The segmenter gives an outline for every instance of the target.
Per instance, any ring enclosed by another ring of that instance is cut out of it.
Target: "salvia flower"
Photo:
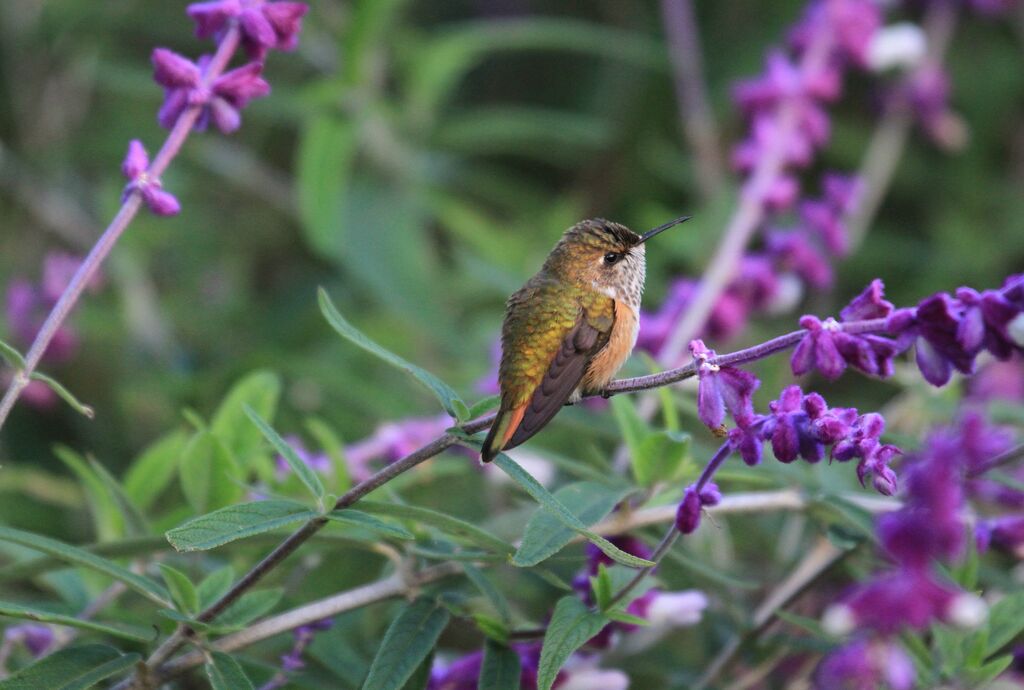
[[[56,639],[53,629],[49,626],[31,623],[10,626],[4,633],[4,640],[13,643],[22,643],[32,656],[36,658],[40,657],[47,653],[55,643]]]
[[[369,436],[346,447],[345,456],[349,471],[354,480],[361,481],[369,477],[374,472],[370,464],[377,459],[387,464],[402,458],[435,438],[451,425],[451,418],[445,415],[435,417],[413,418],[382,424]]]
[[[718,365],[715,361],[716,356],[714,351],[707,348],[701,340],[695,340],[690,343],[690,349],[697,367],[698,379],[698,415],[701,421],[715,431],[722,427],[727,410],[741,427],[753,418],[752,395],[760,383],[752,373],[734,367]]]
[[[812,425],[812,419],[807,410],[808,402],[816,409],[825,408],[824,400],[815,394],[805,397],[800,387],[794,385],[786,388],[777,400],[769,404],[770,413],[762,428],[763,437],[770,440],[775,457],[782,462],[789,463],[800,457],[809,462],[819,462],[824,456],[824,445]]]
[[[194,3],[188,6],[187,13],[196,25],[196,35],[200,38],[212,37],[219,41],[230,21],[237,21],[241,32],[242,44],[253,59],[262,60],[270,49],[288,51],[297,48],[302,19],[308,11],[306,3],[281,1],[277,2],[265,2],[261,0],[216,0],[211,2]]]
[[[482,660],[482,652],[472,652],[451,662],[436,661],[427,684],[427,690],[477,690]],[[538,642],[528,644],[512,644],[511,649],[519,655],[521,669],[519,687],[523,690],[535,690],[537,686],[537,675],[541,647]],[[558,673],[553,688],[561,688],[569,675],[565,668]]]
[[[677,510],[675,525],[682,534],[689,534],[695,531],[699,527],[702,508],[717,505],[721,500],[722,496],[717,486],[710,482],[698,491],[696,485],[688,487],[684,492],[684,496]]]
[[[815,687],[819,690],[875,690],[883,686],[893,690],[911,690],[915,683],[915,673],[913,663],[899,645],[888,641],[859,638],[831,652],[820,664],[814,676]]]
[[[224,134],[234,132],[241,125],[240,112],[252,99],[266,96],[270,91],[270,85],[261,77],[262,63],[251,62],[241,67],[226,72],[218,77],[207,87],[203,85],[202,76],[209,63],[209,56],[202,56],[196,64],[168,49],[158,48],[153,51],[154,78],[165,90],[165,99],[158,114],[158,121],[164,128],[171,129],[185,109],[196,106],[202,106],[202,110],[194,128],[203,132],[211,120]]]
[[[125,196],[136,191],[141,195],[143,201],[154,214],[160,216],[170,216],[177,215],[180,211],[180,204],[174,196],[163,189],[160,180],[151,176],[148,171],[149,165],[149,159],[148,154],[140,141],[132,139],[129,144],[128,151],[122,165],[122,173],[128,181],[124,192]]]

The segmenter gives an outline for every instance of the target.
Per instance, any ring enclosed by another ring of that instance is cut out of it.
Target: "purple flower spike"
[[[124,192],[125,196],[137,190],[147,206],[156,216],[170,216],[177,215],[180,211],[180,204],[174,196],[163,189],[159,180],[150,176],[148,171],[149,165],[148,154],[139,140],[131,140],[127,154],[122,164],[122,171],[128,182]]]
[[[201,75],[199,66],[190,60],[166,48],[156,48],[153,52],[151,58],[154,69],[154,80],[159,84],[165,87],[175,88],[186,87],[194,87],[199,84]]]
[[[713,362],[716,356],[714,351],[707,348],[701,340],[695,340],[690,342],[690,349],[698,370],[698,415],[702,422],[715,431],[720,429],[724,421],[727,410],[731,413],[738,425],[742,426],[753,419],[753,410],[752,395],[760,383],[753,374],[730,366],[721,366]]]
[[[700,524],[701,505],[701,497],[693,486],[686,488],[683,499],[678,507],[675,521],[676,527],[682,534],[689,534],[694,532]]]
[[[760,463],[762,456],[762,448],[763,442],[756,424],[752,424],[745,427],[735,427],[728,432],[728,439],[731,449],[739,454],[744,462],[749,466],[754,466]]]
[[[889,317],[894,310],[893,304],[884,299],[884,283],[879,279],[875,279],[867,286],[863,292],[852,300],[840,313],[840,321],[845,322],[883,318]]]
[[[219,41],[230,21],[237,18],[241,32],[243,45],[253,59],[262,60],[269,49],[292,50],[297,46],[301,25],[301,20],[308,11],[307,4],[296,2],[249,2],[243,3],[238,0],[219,0],[212,2],[194,3],[188,6],[187,13],[196,25],[196,35],[200,38],[212,37]]]
[[[814,676],[815,690],[875,690],[883,685],[891,690],[911,690],[915,683],[915,673],[913,663],[898,644],[880,640],[872,641],[860,638],[832,652],[823,659]]]
[[[824,456],[824,446],[812,429],[811,418],[805,408],[803,393],[799,386],[793,385],[786,388],[781,394],[779,399],[769,404],[771,414],[764,424],[762,433],[763,437],[771,441],[773,452],[778,460],[785,463],[791,462],[800,457],[812,463],[820,461]],[[812,404],[817,404],[817,399]]]
[[[794,350],[791,360],[791,367],[794,375],[800,376],[816,369],[827,379],[834,380],[840,377],[846,368],[846,362],[840,353],[835,338],[841,326],[831,317],[823,321],[812,315],[805,315],[799,320],[800,326],[808,332]]]

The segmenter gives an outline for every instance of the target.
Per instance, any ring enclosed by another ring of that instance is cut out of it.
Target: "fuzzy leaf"
[[[445,533],[494,552],[509,555],[515,551],[515,547],[496,536],[464,520],[433,510],[410,505],[363,500],[359,502],[359,508],[365,512],[410,520],[417,524],[425,524],[436,528]]]
[[[529,567],[542,562],[562,549],[579,531],[567,525],[547,508],[542,505],[531,517],[526,527],[522,541],[512,561],[513,565],[520,567]],[[584,526],[594,524],[606,516],[628,491],[593,482],[578,482],[559,488],[552,497],[559,502]]]
[[[211,655],[211,660],[203,666],[213,690],[252,690],[254,686],[237,661],[229,655],[222,652],[214,651]]]
[[[177,551],[207,550],[237,540],[317,517],[318,513],[296,502],[281,500],[267,500],[229,506],[205,515],[199,516],[167,532],[165,537]]]
[[[404,540],[414,540],[415,536],[402,526],[388,523],[361,511],[347,508],[332,511],[324,516],[330,520],[367,529],[382,535]]]
[[[538,670],[537,684],[539,690],[550,690],[562,666],[574,652],[604,628],[610,622],[605,616],[590,611],[575,594],[561,598],[556,606],[544,638]]]
[[[0,527],[0,541],[14,543],[46,554],[64,562],[94,570],[122,582],[159,605],[167,607],[171,605],[168,592],[162,587],[148,578],[134,573],[110,561],[84,550],[41,535],[5,527]]]
[[[40,372],[36,371],[30,375],[30,379],[42,382],[46,385],[72,408],[84,416],[90,419],[94,419],[95,413],[92,407],[81,402],[64,386],[56,380],[49,376]]]
[[[195,586],[184,573],[164,563],[158,563],[159,568],[170,593],[179,610],[187,614],[193,615],[199,611],[199,597]]]
[[[499,454],[493,463],[498,466],[557,519],[561,523],[583,536],[616,562],[636,568],[652,567],[656,564],[651,561],[633,556],[616,547],[612,543],[588,529],[576,516],[550,493],[533,477],[507,455]]]
[[[432,600],[421,597],[404,608],[388,629],[369,671],[362,690],[397,690],[403,686],[423,660],[429,655],[449,620],[449,612]]]
[[[183,492],[194,511],[201,514],[229,505],[240,499],[245,490],[240,482],[243,476],[241,469],[219,436],[209,431],[204,430],[195,433],[182,452],[180,463],[180,481]]]
[[[123,479],[124,490],[127,496],[143,511],[147,510],[170,482],[179,465],[179,460],[189,436],[183,431],[177,430],[162,437],[145,449],[142,453],[132,464]]]
[[[50,623],[99,632],[120,638],[135,641],[148,641],[152,636],[152,632],[145,630],[132,630],[121,627],[101,623],[68,615],[60,614],[8,601],[0,601],[0,615],[46,623]]]
[[[318,475],[301,459],[293,448],[272,428],[259,415],[254,409],[247,405],[243,405],[246,414],[259,430],[263,436],[286,461],[293,472],[314,496],[321,503],[325,494],[325,489]]]
[[[129,669],[142,658],[137,654],[124,654],[114,648],[103,645],[86,645],[63,649],[45,657],[26,667],[0,682],[0,690],[84,690],[105,679]]]
[[[411,375],[432,392],[449,415],[461,422],[466,420],[459,415],[456,402],[462,403],[461,410],[468,411],[458,394],[449,386],[434,375],[383,348],[349,323],[336,308],[325,290],[321,287],[318,294],[321,310],[328,323],[341,335],[356,345]]]
[[[262,439],[261,434],[247,419],[243,406],[248,405],[264,419],[272,420],[276,412],[281,386],[278,376],[271,371],[257,370],[244,377],[231,388],[214,415],[209,429],[222,440],[225,446],[243,469],[247,470],[251,468],[253,461],[261,449]]]
[[[520,689],[521,663],[518,653],[506,646],[489,639],[485,643],[483,659],[478,684],[479,690],[516,690]]]

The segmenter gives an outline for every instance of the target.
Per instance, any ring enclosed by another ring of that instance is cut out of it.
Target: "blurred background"
[[[93,455],[117,475],[154,439],[185,424],[183,409],[208,418],[233,384],[253,370],[272,370],[283,382],[276,427],[291,431],[316,416],[352,446],[389,421],[425,416],[428,437],[445,425],[432,398],[408,378],[336,336],[317,309],[316,288],[323,285],[351,323],[391,350],[440,375],[471,402],[491,393],[496,342],[506,297],[534,272],[565,228],[583,218],[601,215],[641,230],[686,213],[695,218],[651,245],[645,309],[656,312],[678,278],[699,278],[736,204],[740,179],[725,166],[718,185],[704,185],[681,122],[661,7],[656,2],[519,0],[338,2],[314,0],[296,53],[272,54],[264,71],[274,93],[247,108],[239,132],[194,134],[162,181],[183,204],[179,217],[139,215],[72,318],[62,354],[44,367],[97,411],[90,421],[43,393],[20,402],[0,438],[0,521],[80,541],[92,539],[76,483],[53,452],[56,443]],[[25,285],[45,296],[47,274],[60,275],[63,255],[84,255],[116,210],[124,182],[118,170],[129,140],[137,137],[154,153],[165,136],[154,116],[164,96],[151,77],[150,50],[159,45],[194,57],[210,45],[194,38],[182,2],[4,0],[0,7],[0,287],[8,295],[0,337],[23,349]],[[891,301],[906,306],[937,290],[995,287],[1024,263],[1024,10],[995,17],[967,16],[958,26],[949,51],[950,105],[962,134],[940,144],[915,127],[877,214],[848,256],[835,262],[830,288],[799,291],[781,313],[746,313],[744,326],[706,339],[720,353],[792,330],[800,313],[833,314],[873,278],[883,278]],[[716,131],[713,149],[724,162],[748,127],[731,97],[737,82],[761,72],[767,49],[780,43],[805,6],[793,0],[720,0],[695,3],[708,101]],[[855,72],[832,110],[832,139],[805,178],[814,193],[821,171],[857,172],[884,108],[887,76]],[[942,410],[944,398],[913,374],[880,384],[854,375],[833,384],[811,381],[834,404],[870,409],[912,396],[892,430],[909,438],[918,431],[921,399]],[[608,459],[620,437],[601,406],[567,411],[531,446]],[[758,365],[762,406],[791,380],[785,357]],[[715,441],[695,421],[691,392],[675,395],[700,461]],[[465,499],[465,513],[488,514],[471,472],[446,485]],[[626,373],[645,373],[652,363],[637,355]],[[912,22],[920,16],[914,8],[891,13]],[[422,500],[443,504],[445,491],[436,491]],[[855,485],[849,466],[837,481]],[[340,587],[333,571],[322,588]],[[806,469],[773,467],[768,475]]]

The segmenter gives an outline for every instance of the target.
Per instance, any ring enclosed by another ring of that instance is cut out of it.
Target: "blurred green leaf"
[[[409,520],[434,527],[447,534],[464,540],[493,552],[509,555],[515,551],[515,547],[510,544],[473,524],[455,517],[429,509],[410,505],[363,500],[359,502],[360,509],[366,512]]]
[[[248,405],[242,405],[245,412],[249,418],[257,427],[263,436],[286,461],[294,473],[313,495],[322,506],[325,490],[317,474],[299,457],[295,450]]]
[[[123,517],[127,536],[143,536],[150,533],[148,522],[138,507],[126,493],[116,478],[109,472],[105,466],[94,458],[90,457],[88,461],[91,469],[104,485],[116,504]]]
[[[283,597],[283,590],[279,588],[247,591],[214,619],[213,624],[218,627],[235,628],[241,628],[254,620],[261,618],[274,609]]]
[[[84,488],[90,510],[92,514],[97,537],[101,541],[115,540],[125,536],[125,517],[116,499],[111,490],[84,458],[70,448],[59,445],[54,448],[55,454],[78,478]]]
[[[132,464],[125,475],[123,481],[125,494],[142,510],[148,510],[170,482],[178,468],[180,458],[189,437],[183,430],[176,430],[163,436],[145,449]]]
[[[529,107],[505,107],[481,108],[446,118],[437,135],[439,142],[447,148],[477,156],[498,154],[525,155],[554,163],[578,160],[581,151],[595,151],[606,147],[612,135],[612,125],[603,118],[578,112]]]
[[[306,421],[306,427],[322,449],[329,456],[334,476],[334,490],[338,495],[342,494],[351,487],[352,481],[345,455],[344,444],[331,427],[321,420],[313,418]]]
[[[266,500],[229,506],[205,515],[197,517],[166,533],[167,540],[176,550],[184,552],[211,549],[227,543],[317,517],[318,513],[299,503],[283,500]]]
[[[142,659],[139,654],[126,654],[106,645],[83,645],[59,650],[18,671],[0,682],[0,690],[84,690],[107,678],[128,670]]]
[[[518,653],[508,647],[488,638],[485,642],[482,664],[478,684],[479,690],[516,690],[520,689],[521,663]]]
[[[199,597],[196,588],[187,575],[165,563],[157,563],[164,581],[174,601],[182,612],[194,616],[199,610]]]
[[[93,408],[81,402],[63,385],[53,378],[38,371],[33,371],[29,378],[33,380],[42,382],[52,390],[71,407],[76,411],[89,419],[93,419],[95,415]]]
[[[299,210],[305,237],[311,248],[325,258],[334,259],[344,250],[347,235],[342,210],[353,165],[358,149],[357,122],[331,114],[314,116],[305,124],[299,140],[297,168],[297,185]]]
[[[577,534],[578,530],[565,524],[563,520],[543,505],[534,512],[527,524],[521,543],[511,563],[519,567],[529,567],[537,564],[556,554]],[[553,494],[553,498],[564,506],[580,524],[587,526],[594,524],[603,518],[629,493],[629,489],[615,488],[594,482],[576,482],[560,488]]]
[[[501,399],[501,395],[491,395],[475,403],[469,408],[468,419],[475,419],[498,407]]]
[[[144,630],[131,630],[125,628],[68,615],[61,614],[13,602],[0,601],[0,615],[46,623],[62,625],[103,633],[123,639],[146,642],[152,637],[151,631]]]
[[[434,659],[434,654],[432,651],[420,664],[406,682],[402,685],[402,690],[426,690],[431,677]]]
[[[210,573],[197,585],[197,592],[199,599],[199,608],[204,610],[226,593],[235,582],[235,570],[230,566],[225,566]]]
[[[180,460],[179,477],[182,490],[190,506],[198,513],[205,513],[232,504],[241,498],[245,490],[242,484],[243,472],[234,458],[219,436],[209,431],[201,431],[194,434],[182,452]]]
[[[325,515],[329,520],[370,530],[384,536],[405,540],[412,540],[416,537],[402,526],[388,523],[364,512],[350,508],[345,508],[331,511]]]
[[[145,577],[134,573],[110,561],[84,550],[41,535],[5,527],[0,527],[0,541],[14,543],[47,554],[64,562],[94,570],[122,582],[149,599],[163,606],[170,606],[169,593],[155,582]]]
[[[256,370],[245,376],[232,387],[216,411],[211,422],[210,429],[222,442],[243,470],[251,469],[254,456],[260,452],[262,437],[258,430],[250,424],[244,411],[245,404],[253,409],[264,419],[273,420],[276,412],[281,386],[280,379],[275,373],[264,370]]]
[[[637,483],[643,486],[650,486],[659,481],[667,481],[675,478],[685,457],[689,456],[690,438],[688,434],[675,431],[653,431],[639,415],[632,400],[625,396],[614,396],[610,401],[614,416],[630,452],[631,464]]]
[[[321,311],[328,322],[338,333],[356,345],[411,375],[431,391],[448,414],[460,421],[467,421],[458,417],[455,401],[462,401],[453,389],[432,374],[386,350],[352,326],[337,310],[324,289],[320,288],[318,295]]]
[[[550,690],[560,669],[572,654],[606,626],[610,620],[603,615],[590,611],[576,595],[569,595],[558,600],[545,634],[539,663],[537,680],[538,690]]]
[[[603,563],[598,563],[598,571],[596,575],[589,578],[592,592],[594,596],[594,600],[599,610],[603,612],[608,608],[613,596],[612,585],[608,570]]]
[[[210,660],[203,666],[213,690],[249,690],[254,688],[253,684],[245,674],[238,662],[230,655],[214,650],[210,655]]]
[[[993,655],[1005,646],[1024,630],[1024,592],[1018,591],[1009,594],[993,604],[989,612],[987,625],[989,632],[986,650],[986,657]]]
[[[492,462],[499,467],[564,525],[583,536],[616,562],[636,568],[655,566],[653,562],[633,556],[616,547],[606,539],[592,532],[567,508],[556,499],[532,476],[505,454],[501,454]]]
[[[505,625],[511,624],[512,614],[508,602],[498,589],[478,567],[466,562],[462,567],[464,574],[491,603]]]
[[[420,598],[405,607],[389,627],[378,650],[362,690],[397,690],[405,684],[419,665],[432,651],[449,620],[449,612],[429,598]]]
[[[24,358],[17,349],[0,339],[0,357],[7,361],[10,366],[16,369],[23,370],[26,365]]]

